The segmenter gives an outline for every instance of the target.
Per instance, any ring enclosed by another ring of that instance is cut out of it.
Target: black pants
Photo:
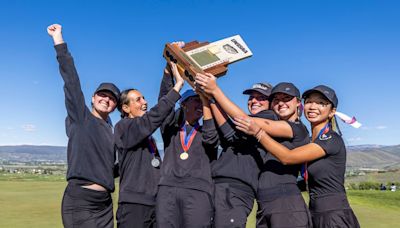
[[[97,191],[85,188],[79,185],[69,183],[64,193],[62,204],[62,219],[64,227],[69,228],[113,228],[113,209],[111,194],[108,192]]]
[[[244,184],[230,183],[215,183],[215,228],[228,228],[246,227],[247,218],[251,211],[253,207],[255,197],[252,189],[248,186]]]
[[[156,228],[155,206],[151,206],[147,205],[131,203],[119,203],[116,216],[117,218],[117,228]]]
[[[160,186],[157,196],[156,212],[157,226],[161,228],[167,228],[171,227],[176,228],[203,228],[212,226],[213,218],[213,208],[211,194],[201,191],[176,187],[166,186]]]
[[[359,228],[360,226],[356,217],[347,200],[346,193],[339,193],[337,194],[328,194],[310,198],[310,210],[312,217],[313,224],[314,228],[328,228],[332,227],[351,228]]]
[[[257,213],[257,227],[264,228],[294,227],[301,227],[308,228],[312,226],[311,216],[299,189],[295,184],[280,185],[280,186],[268,189],[259,190],[257,198],[258,200],[259,209]]]

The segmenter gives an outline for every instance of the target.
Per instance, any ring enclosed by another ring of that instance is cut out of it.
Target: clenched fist
[[[58,45],[59,44],[64,43],[62,35],[62,26],[58,24],[53,24],[49,26],[48,25],[47,30],[48,34],[53,38],[54,44],[54,45]]]

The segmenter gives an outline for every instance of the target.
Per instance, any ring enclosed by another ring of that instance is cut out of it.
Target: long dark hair
[[[120,113],[121,119],[125,118],[129,116],[129,114],[123,111],[122,107],[124,106],[122,105],[129,105],[130,100],[129,100],[128,96],[129,92],[133,91],[137,91],[137,89],[131,88],[129,89],[127,89],[121,92],[120,96],[120,100],[117,108]]]

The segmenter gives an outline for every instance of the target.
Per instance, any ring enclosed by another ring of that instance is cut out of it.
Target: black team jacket
[[[65,103],[67,111],[66,126],[66,133],[68,137],[67,158],[68,162],[67,179],[68,181],[73,179],[82,181],[87,184],[94,183],[101,185],[110,192],[114,192],[114,165],[115,159],[114,140],[112,128],[111,124],[101,119],[94,116],[85,104],[85,99],[81,88],[80,81],[74,63],[73,59],[67,48],[67,44],[63,43],[55,46],[57,57],[59,64],[59,69],[64,82]]]
[[[213,119],[203,121],[203,125],[199,128],[197,133],[194,138],[188,153],[189,155],[188,159],[184,160],[180,159],[180,155],[183,151],[180,139],[180,130],[183,123],[183,114],[179,108],[177,111],[172,110],[164,122],[161,127],[161,131],[164,142],[164,151],[165,153],[162,167],[161,168],[161,177],[159,185],[185,188],[198,190],[213,194],[213,183],[211,175],[210,161],[216,159],[217,155],[218,140],[218,136]],[[160,93],[159,98],[165,95],[173,85],[171,77],[164,76],[160,88]],[[188,126],[187,133],[191,130],[192,126]]]
[[[255,196],[258,186],[258,177],[263,163],[262,158],[265,154],[265,152],[261,146],[254,137],[245,134],[235,129],[234,124],[229,120],[222,125],[218,129],[220,133],[222,151],[220,157],[212,163],[212,176],[215,180],[217,184],[222,178],[224,182],[238,182],[247,186],[247,192]],[[278,119],[274,112],[269,110],[259,112],[255,115],[249,115],[252,117],[256,117],[274,120]]]
[[[149,136],[161,125],[163,121],[175,106],[176,101],[181,97],[175,90],[170,90],[167,94],[160,99],[156,105],[141,117],[129,118],[122,119],[115,125],[115,140],[118,150],[120,180],[119,203],[136,203],[150,206],[155,205],[156,200],[157,188],[160,176],[160,167],[152,167],[151,162],[155,155],[160,159],[157,153],[153,155],[149,147]]]

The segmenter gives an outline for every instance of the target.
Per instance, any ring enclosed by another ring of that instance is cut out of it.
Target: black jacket
[[[148,112],[141,117],[129,118],[124,118],[117,123],[115,129],[115,141],[118,148],[118,152],[120,177],[120,182],[119,203],[137,203],[147,205],[155,205],[155,202],[160,174],[160,167],[154,167],[150,164],[155,155],[160,159],[158,154],[153,154],[149,148],[149,136],[158,128],[169,113],[174,109],[176,101],[181,97],[176,91],[171,90],[168,94],[161,98],[156,106],[155,106]]]
[[[73,59],[67,48],[67,44],[63,43],[55,46],[60,73],[64,81],[65,102],[67,111],[66,126],[66,131],[68,138],[67,157],[68,161],[67,180],[74,179],[79,179],[88,181],[88,183],[95,183],[101,185],[109,191],[114,191],[114,164],[115,160],[114,139],[111,124],[101,119],[94,116],[85,104],[85,99],[81,89],[79,77],[75,68]]]
[[[161,168],[161,174],[160,185],[171,186],[200,190],[212,194],[213,190],[213,184],[211,176],[210,160],[216,159],[217,154],[218,138],[213,119],[203,121],[203,125],[198,130],[198,132],[195,136],[188,152],[189,158],[185,160],[180,159],[180,155],[183,151],[180,139],[180,132],[183,121],[182,113],[180,109],[176,111],[172,110],[164,122],[161,127],[161,131],[164,142],[164,157],[163,164]],[[164,75],[160,90],[160,98],[173,86],[173,82],[170,77]],[[188,126],[190,131],[191,126]]]
[[[245,135],[245,134],[235,129],[235,127],[229,119],[219,129],[221,141],[221,146],[223,149],[219,158],[212,163],[212,175],[214,179],[224,178],[228,178],[239,181],[251,187],[252,193],[256,193],[258,186],[258,180],[260,169],[262,166],[262,156],[265,156],[265,152],[254,137]],[[267,110],[251,116],[276,120],[277,118],[275,114],[271,111]]]

